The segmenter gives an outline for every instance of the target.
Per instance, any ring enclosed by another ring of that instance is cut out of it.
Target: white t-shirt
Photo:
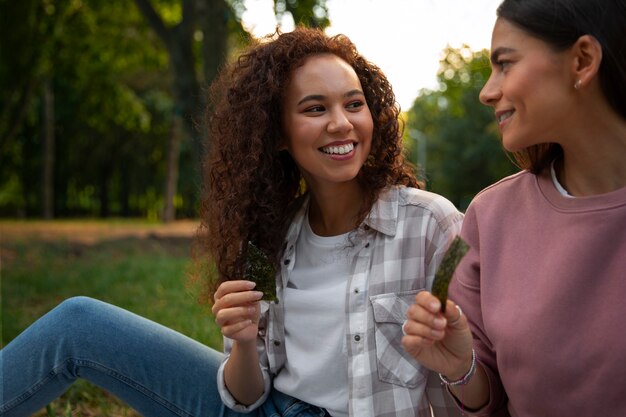
[[[550,168],[551,177],[554,185],[561,195],[565,197],[573,197],[560,183],[558,180],[554,166],[556,161],[552,161]]]
[[[334,417],[348,417],[348,392],[347,358],[345,342],[345,308],[346,286],[351,274],[355,251],[349,240],[349,233],[337,236],[323,237],[314,234],[307,219],[296,242],[296,262],[284,295],[285,321],[285,345],[287,360],[285,366],[273,381],[275,389],[327,410]]]

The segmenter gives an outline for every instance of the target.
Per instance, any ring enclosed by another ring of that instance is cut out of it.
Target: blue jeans
[[[36,322],[0,351],[0,416],[10,417],[29,416],[65,392],[77,378],[83,378],[114,394],[145,416],[225,417],[324,416],[325,411],[274,390],[263,406],[248,414],[237,413],[223,405],[217,390],[217,370],[223,358],[223,354],[172,330],[117,307],[86,297],[75,297],[65,301]]]

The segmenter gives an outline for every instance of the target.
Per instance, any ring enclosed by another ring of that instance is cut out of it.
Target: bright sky
[[[353,41],[361,53],[383,70],[392,84],[398,101],[403,110],[408,110],[422,88],[437,89],[436,75],[442,50],[448,45],[458,48],[467,43],[473,51],[489,48],[491,33],[495,19],[495,10],[502,0],[327,0],[331,25],[326,32],[330,34],[344,33]],[[277,24],[273,12],[273,0],[246,0],[247,12],[243,15],[244,25],[258,37],[272,32]],[[284,31],[292,30],[292,22],[281,22]]]

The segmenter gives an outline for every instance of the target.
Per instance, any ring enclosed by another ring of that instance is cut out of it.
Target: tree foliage
[[[161,215],[166,201],[171,199],[181,217],[196,215],[195,199],[199,189],[199,161],[202,148],[208,141],[202,128],[204,108],[204,87],[212,80],[228,53],[248,38],[240,23],[243,0],[122,0],[114,2],[91,0],[26,0],[15,2],[0,0],[0,216],[34,217],[42,214],[42,190],[46,184],[45,161],[54,161],[52,176],[54,215],[59,216],[142,216],[155,219]],[[325,0],[287,0],[283,13],[292,13],[296,22],[324,27],[328,22]],[[44,130],[46,114],[53,114],[54,147],[45,147]],[[172,166],[175,171],[173,193],[168,198],[165,184],[172,181]],[[172,142],[178,147],[172,151]]]
[[[154,180],[141,181],[149,176],[159,178],[159,161],[152,158],[161,146],[164,138],[159,133],[168,122],[157,110],[158,106],[172,106],[163,84],[165,60],[137,12],[120,3],[84,2],[75,0],[57,1],[30,1],[18,11],[11,6],[21,2],[13,2],[4,12],[8,31],[21,25],[20,17],[33,22],[28,33],[37,41],[25,43],[21,34],[13,40],[20,47],[8,52],[18,60],[23,56],[31,56],[30,65],[21,68],[20,74],[3,74],[1,81],[5,92],[17,80],[30,87],[15,92],[19,99],[3,101],[2,113],[3,129],[0,163],[0,206],[5,214],[28,216],[38,215],[40,208],[42,145],[42,82],[49,79],[54,93],[55,160],[55,212],[59,215],[110,215],[114,210],[118,215],[145,214],[150,210],[145,195],[154,192]],[[5,116],[18,113],[25,115],[21,119]]]
[[[426,161],[425,171],[428,188],[447,197],[463,210],[476,193],[488,185],[517,170],[507,157],[501,145],[493,111],[479,102],[478,95],[490,72],[488,50],[475,52],[465,45],[457,49],[448,46],[443,52],[438,75],[439,87],[436,91],[423,90],[408,113],[407,132],[414,140],[409,142],[412,149],[410,156],[416,153],[416,141],[425,140],[425,155],[418,156],[418,160]]]

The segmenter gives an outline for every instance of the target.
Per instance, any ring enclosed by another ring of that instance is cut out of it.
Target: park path
[[[133,237],[139,238],[158,237],[189,238],[193,237],[199,224],[198,220],[178,220],[167,224],[155,223],[146,223],[127,221],[58,220],[50,221],[10,221],[0,220],[0,242],[9,242],[35,240],[46,241],[64,240],[70,242],[86,244],[93,244],[103,240]]]

